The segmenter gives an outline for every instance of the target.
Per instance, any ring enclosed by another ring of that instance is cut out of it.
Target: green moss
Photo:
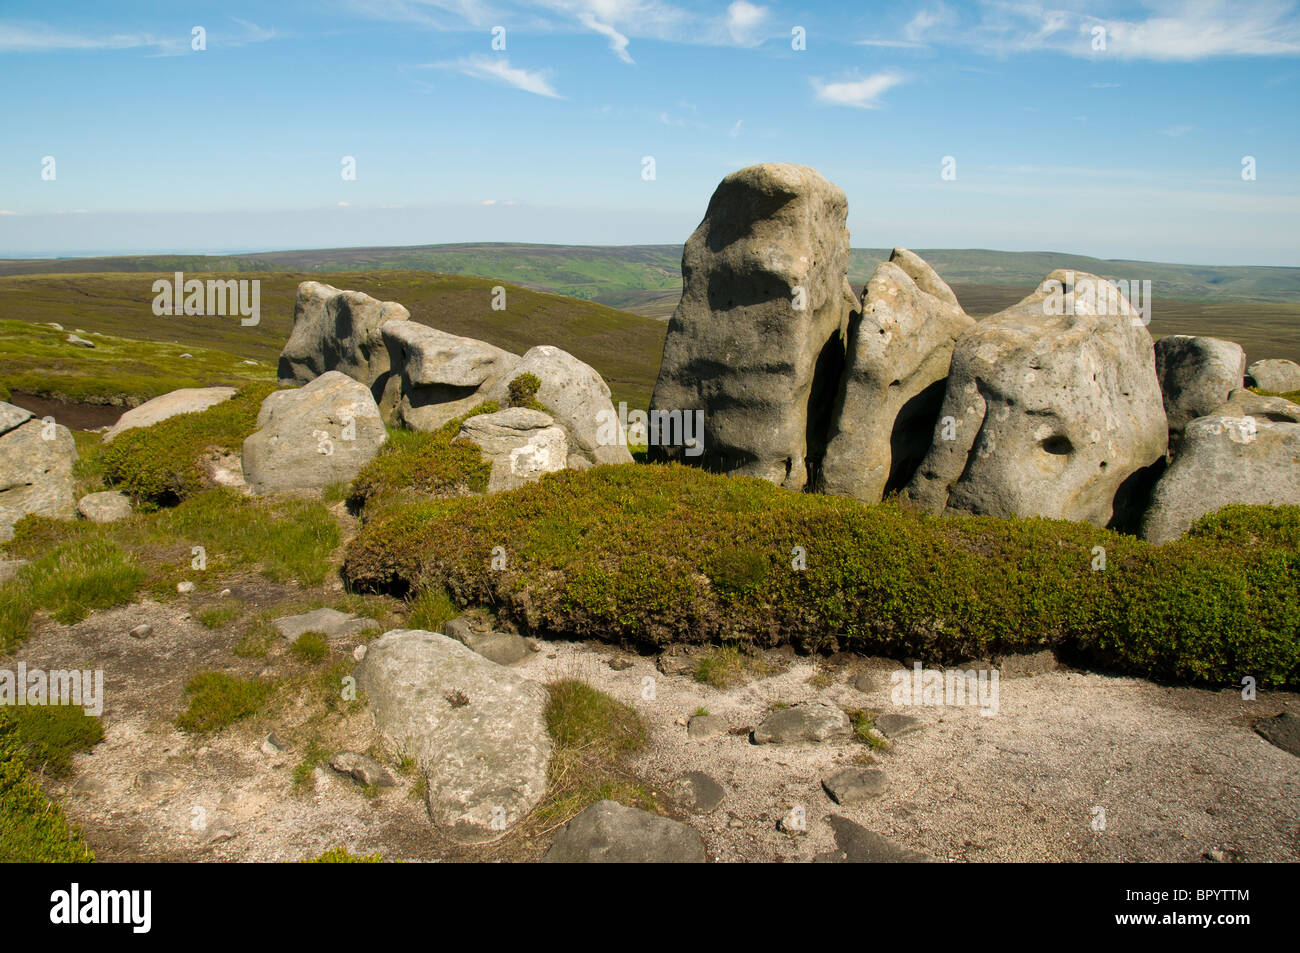
[[[805,651],[841,649],[946,662],[1050,647],[1103,667],[1143,676],[1236,685],[1247,674],[1267,684],[1300,684],[1300,507],[1231,508],[1201,521],[1186,538],[1159,546],[1084,524],[1036,519],[926,516],[897,504],[867,505],[851,499],[785,492],[760,480],[723,477],[676,465],[605,467],[559,474],[506,495],[396,506],[376,516],[348,546],[343,573],[356,589],[444,587],[461,606],[487,605],[523,627],[569,638],[596,637],[657,648],[675,642],[709,642],[766,647],[788,642]],[[721,573],[730,552],[761,554],[768,573]],[[511,554],[507,571],[491,570],[491,553],[499,545]],[[1107,570],[1091,571],[1096,545],[1107,551]],[[798,545],[806,551],[806,569],[793,568],[791,550]]]
[[[111,485],[130,495],[138,504],[146,508],[172,504],[195,494],[204,488],[205,480],[200,464],[203,455],[209,451],[232,452],[241,450],[244,439],[254,432],[262,401],[277,388],[268,384],[250,384],[241,388],[231,400],[222,402],[200,412],[177,415],[148,427],[126,430],[101,449],[104,479]]]
[[[204,672],[193,677],[185,686],[189,701],[187,709],[177,717],[177,726],[186,731],[201,733],[219,731],[236,721],[255,713],[267,699],[275,686],[269,681],[237,678],[221,672]]]
[[[383,863],[383,856],[379,853],[363,856],[350,854],[345,848],[340,846],[326,851],[316,857],[300,861],[300,863]]]

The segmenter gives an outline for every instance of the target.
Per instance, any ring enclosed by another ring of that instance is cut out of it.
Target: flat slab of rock
[[[234,397],[236,392],[233,387],[220,387],[179,389],[152,399],[124,413],[113,426],[104,433],[102,440],[107,443],[126,430],[151,426],[166,419],[183,414],[200,412]]]
[[[770,712],[754,730],[753,739],[754,744],[781,744],[819,742],[832,738],[846,736],[850,730],[850,723],[846,714],[834,705],[819,701],[811,701]]]
[[[129,498],[117,491],[103,491],[86,495],[78,502],[77,509],[84,518],[94,523],[110,523],[129,517],[132,513],[132,507]]]
[[[936,860],[931,855],[904,847],[884,836],[871,831],[843,817],[833,815],[827,819],[834,832],[838,853],[818,855],[817,860],[825,862],[858,863],[926,863]]]
[[[474,626],[470,620],[461,617],[444,624],[444,634],[455,639],[486,658],[501,665],[512,665],[530,658],[535,654],[528,641],[520,635],[487,630]]]
[[[273,624],[283,637],[294,640],[306,632],[318,632],[330,638],[344,638],[368,630],[379,628],[379,623],[372,619],[362,618],[330,608],[320,608],[309,612],[285,617],[275,620]]]
[[[543,799],[547,788],[547,767],[553,747],[544,716],[549,697],[543,686],[487,659],[447,636],[422,630],[392,630],[370,644],[355,673],[359,687],[365,692],[378,729],[402,752],[416,759],[428,781],[427,803],[432,822],[459,843],[486,843],[500,838]]]
[[[1273,718],[1263,719],[1255,724],[1255,730],[1259,735],[1272,744],[1296,756],[1300,756],[1300,717],[1290,712],[1285,712]]]
[[[669,792],[675,802],[685,809],[695,813],[709,813],[717,808],[725,796],[726,790],[714,779],[703,771],[691,771],[673,780],[668,786]]]
[[[850,767],[838,771],[822,780],[822,786],[835,803],[843,805],[851,805],[864,802],[883,793],[886,788],[886,776],[883,770],[872,768],[856,768]]]
[[[697,715],[690,718],[687,725],[687,732],[689,737],[694,740],[703,740],[727,733],[729,727],[726,719],[718,715]]]
[[[365,786],[384,787],[393,787],[396,783],[391,773],[382,764],[367,756],[355,752],[343,751],[333,756],[330,761],[330,765],[335,771],[349,776]]]
[[[328,371],[301,388],[274,392],[264,400],[258,418],[258,430],[244,440],[241,458],[243,476],[254,494],[320,489],[355,478],[363,466],[373,458],[389,437],[369,388],[339,371]]]
[[[703,863],[706,859],[705,847],[699,833],[686,824],[603,799],[591,805],[571,820],[558,834],[542,861],[550,863]]]
[[[886,738],[896,738],[920,729],[924,725],[920,720],[912,716],[897,714],[886,714],[880,716],[873,721],[873,728]]]

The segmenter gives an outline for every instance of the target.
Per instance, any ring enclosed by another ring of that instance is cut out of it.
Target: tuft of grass
[[[24,763],[31,772],[65,778],[70,773],[73,753],[89,750],[103,739],[103,728],[99,718],[85,713],[80,707],[63,705],[14,707],[0,710],[0,733],[9,733],[18,738]]]
[[[203,608],[197,611],[194,616],[206,629],[218,629],[240,617],[243,611],[242,603],[235,603],[216,605]]]
[[[484,460],[478,446],[467,440],[456,438],[455,431],[419,432],[389,428],[389,439],[374,458],[360,471],[351,486],[347,503],[355,510],[364,510],[379,502],[402,496],[429,498],[451,497],[485,492],[491,470],[490,463]],[[459,420],[454,422],[459,429]]]
[[[694,717],[704,717],[710,715],[710,710],[704,706],[698,706],[695,710],[693,714]]]
[[[461,613],[445,590],[437,587],[420,591],[409,603],[408,623],[410,627],[435,632],[441,632],[444,625]]]
[[[759,656],[747,655],[738,645],[719,645],[697,662],[693,675],[696,680],[718,689],[723,690],[744,684],[751,675],[761,675],[767,672],[767,666]]]
[[[531,373],[524,373],[511,380],[508,385],[509,399],[509,406],[535,410],[547,413],[551,412],[546,406],[536,399],[536,395],[542,384],[541,380],[535,375]]]
[[[0,863],[85,863],[94,861],[94,855],[77,829],[68,822],[61,807],[47,798],[29,772],[25,758],[27,750],[22,729],[16,726],[13,717],[6,711],[0,708]]]
[[[268,698],[274,688],[273,683],[263,680],[238,678],[225,673],[210,671],[195,675],[186,685],[186,693],[189,698],[188,708],[178,716],[176,723],[183,730],[196,733],[205,733],[219,731],[236,721],[254,714]]]
[[[854,737],[873,748],[882,750],[889,747],[888,741],[884,739],[873,731],[875,714],[861,709],[844,709],[845,713],[849,719]]]
[[[321,662],[328,656],[330,649],[328,638],[321,632],[308,631],[303,633],[292,643],[290,650],[300,660],[310,664],[315,664]]]
[[[301,793],[309,787],[312,781],[316,767],[330,758],[333,754],[317,740],[313,739],[308,745],[301,761],[293,768],[292,777],[295,791]]]
[[[384,863],[382,853],[377,853],[370,855],[354,855],[347,851],[345,847],[340,846],[326,851],[316,857],[303,860],[299,863]]]

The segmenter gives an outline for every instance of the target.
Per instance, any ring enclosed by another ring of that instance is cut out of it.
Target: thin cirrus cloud
[[[188,30],[175,35],[162,36],[140,32],[108,32],[98,33],[90,31],[71,32],[51,27],[43,23],[0,21],[0,53],[33,53],[130,50],[149,50],[153,55],[166,56],[184,55],[191,52],[192,35]],[[209,47],[237,47],[281,38],[276,31],[237,17],[229,17],[241,30],[228,32],[217,26],[206,31],[206,42]]]
[[[880,108],[879,97],[904,81],[902,75],[891,72],[882,72],[860,79],[826,82],[818,78],[813,78],[812,82],[815,92],[815,99],[819,102],[830,105],[869,109]]]
[[[432,68],[453,70],[469,77],[504,84],[526,92],[550,98],[562,98],[550,82],[549,71],[512,67],[505,56],[476,55],[449,62],[429,64]]]

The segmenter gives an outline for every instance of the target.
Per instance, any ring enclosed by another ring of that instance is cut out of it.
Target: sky
[[[263,3],[59,3],[8,0],[0,10],[0,257],[176,252],[197,253],[482,241],[605,244],[682,243],[699,222],[720,178],[749,164],[781,160],[809,165],[846,191],[854,247],[985,248],[1208,264],[1300,265],[1300,2],[1126,2],[767,2],[763,0],[334,0]]]

